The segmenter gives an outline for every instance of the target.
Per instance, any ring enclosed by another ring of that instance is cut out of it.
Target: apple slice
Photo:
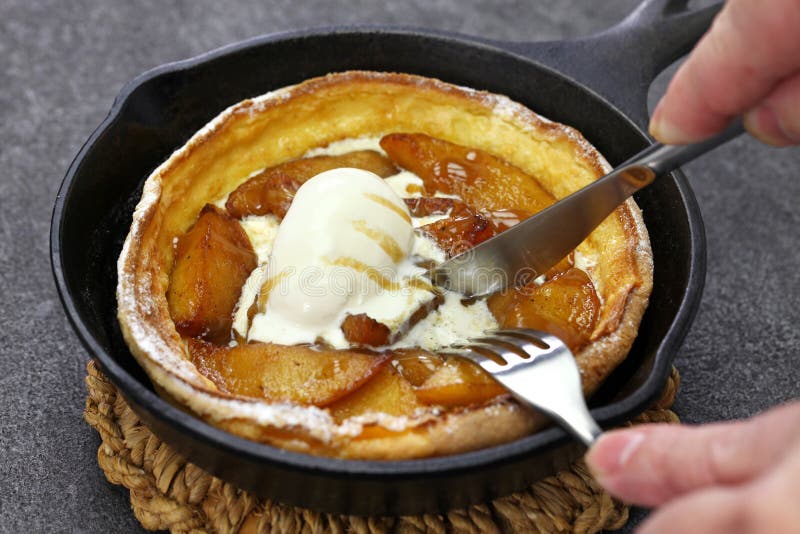
[[[419,305],[417,309],[393,333],[389,327],[364,313],[352,315],[347,315],[340,326],[346,339],[351,345],[361,347],[379,347],[391,344],[411,330],[416,324],[441,305],[445,301],[442,293],[427,285],[434,294],[431,299]],[[419,283],[429,283],[419,280]]]
[[[199,370],[225,392],[238,395],[261,398],[271,401],[285,401],[308,405],[325,406],[360,388],[378,373],[392,357],[388,355],[346,350],[318,350],[306,345],[287,346],[268,343],[254,343],[228,347],[219,347],[200,340],[189,339],[189,349],[192,360]]]
[[[383,413],[396,416],[411,415],[422,406],[418,401],[413,388],[391,365],[386,365],[377,373],[375,377],[362,387],[352,393],[329,406],[332,415],[338,422],[350,417],[371,413]]]
[[[434,372],[415,390],[419,401],[425,404],[451,407],[483,404],[496,397],[508,393],[506,389],[478,366],[470,361],[456,357],[448,357],[440,367]]]
[[[400,166],[418,175],[423,181],[427,194],[438,192],[457,195],[470,207],[480,212],[491,212],[497,210],[518,210],[530,214],[536,213],[554,202],[554,197],[531,176],[503,159],[482,150],[467,147],[421,134],[394,133],[384,136],[380,144],[391,159]]]
[[[413,386],[417,387],[422,386],[445,362],[445,358],[437,354],[420,349],[400,349],[395,351],[394,362],[394,366],[403,377]]]
[[[549,269],[545,274],[546,280],[549,280],[573,268],[574,264],[574,252],[571,252],[554,266]]]
[[[389,344],[391,337],[391,330],[384,324],[368,316],[367,314],[362,313],[354,315],[347,315],[341,325],[345,338],[350,344],[358,346],[366,346],[379,347]]]
[[[265,171],[241,185],[229,195],[226,205],[226,209],[231,216],[238,218],[242,218],[249,215],[260,215],[275,214],[279,219],[283,219],[290,206],[297,191],[304,182],[288,174],[277,172],[269,173]]]
[[[501,209],[481,212],[485,217],[489,219],[496,229],[498,233],[512,227],[531,216],[531,213],[525,210],[517,209]]]
[[[462,203],[457,203],[448,217],[420,227],[419,231],[433,239],[445,253],[448,258],[459,254],[496,235],[498,230],[487,217],[479,213],[475,213],[468,207]]]
[[[409,198],[403,199],[407,206],[412,217],[424,217],[434,215],[442,215],[453,209],[457,202],[461,203],[453,198],[441,197],[418,197],[416,198]]]
[[[577,351],[589,342],[598,318],[600,307],[599,300],[591,280],[585,272],[574,267],[556,275],[551,279],[538,286],[534,283],[495,295],[488,299],[488,306],[502,328],[524,327],[542,330],[554,334],[563,340],[573,351]]]
[[[297,190],[305,181],[322,172],[338,168],[350,167],[370,171],[383,178],[396,174],[398,170],[391,161],[376,151],[362,150],[335,156],[324,155],[294,160],[265,169],[242,184],[231,193],[226,203],[226,208],[231,216],[239,218],[249,215],[260,215],[273,214],[282,219],[289,207]]]
[[[166,295],[171,316],[179,333],[185,336],[200,337],[216,343],[224,343],[230,339],[234,308],[239,298],[242,287],[249,274],[257,265],[257,258],[247,236],[238,222],[213,205],[206,205],[201,212],[198,219],[188,232],[178,239],[175,252],[175,261]]]

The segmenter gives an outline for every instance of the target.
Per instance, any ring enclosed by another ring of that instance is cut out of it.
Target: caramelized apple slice
[[[600,308],[599,300],[591,281],[585,272],[576,268],[571,268],[538,286],[534,283],[489,297],[488,306],[502,328],[526,327],[550,332],[563,340],[573,351],[577,351],[589,342],[597,320]]]
[[[322,406],[332,403],[359,388],[373,377],[391,358],[387,355],[345,350],[318,350],[306,345],[287,346],[267,343],[254,343],[228,347],[218,347],[199,340],[189,339],[189,349],[192,360],[201,372],[210,379],[223,391],[238,395],[261,398],[271,401],[284,401]]]
[[[416,174],[421,178],[428,193],[440,192],[459,196],[466,204],[480,212],[499,210],[520,210],[533,214],[553,203],[555,199],[534,178],[508,162],[482,150],[467,147],[421,134],[408,134],[398,133],[384,136],[380,143],[390,158],[400,166]]]
[[[366,314],[362,313],[354,315],[348,315],[341,324],[341,328],[347,341],[353,345],[378,347],[389,344],[391,336],[391,330],[385,324],[381,323]]]
[[[397,330],[393,335],[389,327],[365,314],[347,315],[341,325],[345,338],[351,345],[363,347],[379,347],[393,343],[400,337],[404,335],[429,314],[440,306],[444,301],[444,297],[439,291],[432,288],[428,282],[416,279],[411,281],[426,285],[425,288],[433,292],[433,298],[421,304]]]
[[[498,233],[514,226],[529,217],[531,213],[525,210],[517,209],[504,209],[500,210],[496,210],[483,212],[482,213],[494,226],[498,232]]]
[[[445,361],[423,384],[416,388],[417,397],[422,403],[449,407],[475,405],[482,404],[500,395],[507,394],[507,390],[479,367],[475,364],[465,359],[456,357],[448,357]]]
[[[433,239],[445,253],[448,258],[452,257],[465,251],[490,238],[498,233],[497,229],[488,218],[479,213],[474,212],[466,206],[460,203],[455,205],[452,212],[448,217],[420,227],[419,230]]]
[[[271,173],[265,171],[241,185],[229,195],[226,205],[226,209],[231,216],[238,218],[242,218],[248,215],[260,215],[273,214],[282,220],[288,210],[297,191],[303,182],[290,175],[279,172]]]
[[[213,205],[205,205],[198,219],[188,232],[178,239],[175,252],[175,261],[166,295],[171,316],[179,333],[185,336],[200,337],[216,343],[224,343],[230,339],[234,308],[239,298],[244,282],[257,264],[257,258],[247,236],[238,222]]]
[[[456,255],[517,224],[529,216],[529,212],[517,209],[513,210],[508,209],[479,212],[456,199],[435,197],[404,199],[413,217],[423,217],[433,215],[448,214],[448,217],[420,227],[421,231],[436,241],[449,257]]]
[[[549,269],[545,274],[545,277],[548,281],[561,273],[566,272],[574,266],[574,252],[571,252],[554,266]]]
[[[231,193],[226,203],[226,208],[231,216],[239,218],[249,215],[259,215],[274,214],[280,218],[284,217],[298,188],[306,181],[319,173],[338,168],[350,167],[370,171],[384,178],[395,174],[399,171],[392,162],[376,151],[362,150],[335,156],[318,156],[294,160],[265,169],[242,184]]]
[[[397,370],[411,385],[416,387],[421,386],[444,364],[445,359],[440,355],[419,349],[400,349],[395,352],[394,361],[394,365]]]
[[[434,215],[442,215],[453,209],[454,206],[457,201],[455,199],[442,197],[420,197],[416,198],[408,198],[404,200],[412,217],[424,217]]]
[[[332,415],[338,422],[346,418],[369,413],[383,413],[396,416],[411,415],[421,406],[417,399],[413,387],[390,365],[385,365],[375,377],[362,387],[354,392],[329,406]]]

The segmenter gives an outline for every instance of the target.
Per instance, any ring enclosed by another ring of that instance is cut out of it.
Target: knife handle
[[[741,117],[737,117],[722,133],[701,142],[683,145],[666,145],[657,143],[639,153],[618,167],[613,173],[637,172],[648,174],[652,173],[652,177],[640,186],[636,190],[651,182],[654,178],[670,172],[745,132],[743,121]]]

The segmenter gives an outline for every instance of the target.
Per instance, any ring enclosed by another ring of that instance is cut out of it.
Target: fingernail
[[[661,111],[661,106],[659,105],[654,113],[649,125],[649,133],[660,142],[666,144],[683,144],[692,142],[692,138],[681,129],[669,121],[663,118]]]
[[[587,454],[586,459],[587,464],[594,475],[602,484],[602,479],[610,477],[626,466],[645,440],[645,434],[634,430],[624,430],[604,434]]]
[[[797,144],[800,140],[795,138],[783,128],[781,123],[778,117],[769,105],[763,105],[746,114],[744,123],[747,130],[755,137],[763,142],[774,146],[781,147]]]
[[[659,101],[654,110],[652,115],[648,126],[648,130],[651,136],[656,137],[656,132],[658,128],[658,124],[661,122],[661,118],[663,105],[663,101]]]

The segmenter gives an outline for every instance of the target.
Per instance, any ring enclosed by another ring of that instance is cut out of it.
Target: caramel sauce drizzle
[[[258,297],[258,309],[264,312],[271,291],[289,274],[285,271],[283,271],[263,282]]]
[[[355,230],[371,239],[396,263],[403,259],[405,255],[396,240],[384,232],[369,226],[365,220],[352,221],[352,225]]]
[[[406,192],[410,194],[418,193],[420,194],[424,194],[426,189],[422,186],[417,184],[409,184],[407,185],[406,186]]]
[[[383,289],[389,291],[396,291],[403,287],[399,283],[392,281],[381,273],[375,268],[368,265],[352,257],[340,257],[333,260],[328,260],[331,265],[346,267],[352,269],[357,272],[365,274],[370,280]]]
[[[364,196],[368,199],[381,205],[389,209],[394,212],[401,217],[407,222],[411,225],[411,218],[409,214],[401,207],[397,205],[390,200],[379,195],[371,193],[364,193]]]
[[[425,279],[420,277],[416,277],[408,279],[409,286],[419,289],[425,290],[432,293],[436,294],[437,291],[432,284]]]

